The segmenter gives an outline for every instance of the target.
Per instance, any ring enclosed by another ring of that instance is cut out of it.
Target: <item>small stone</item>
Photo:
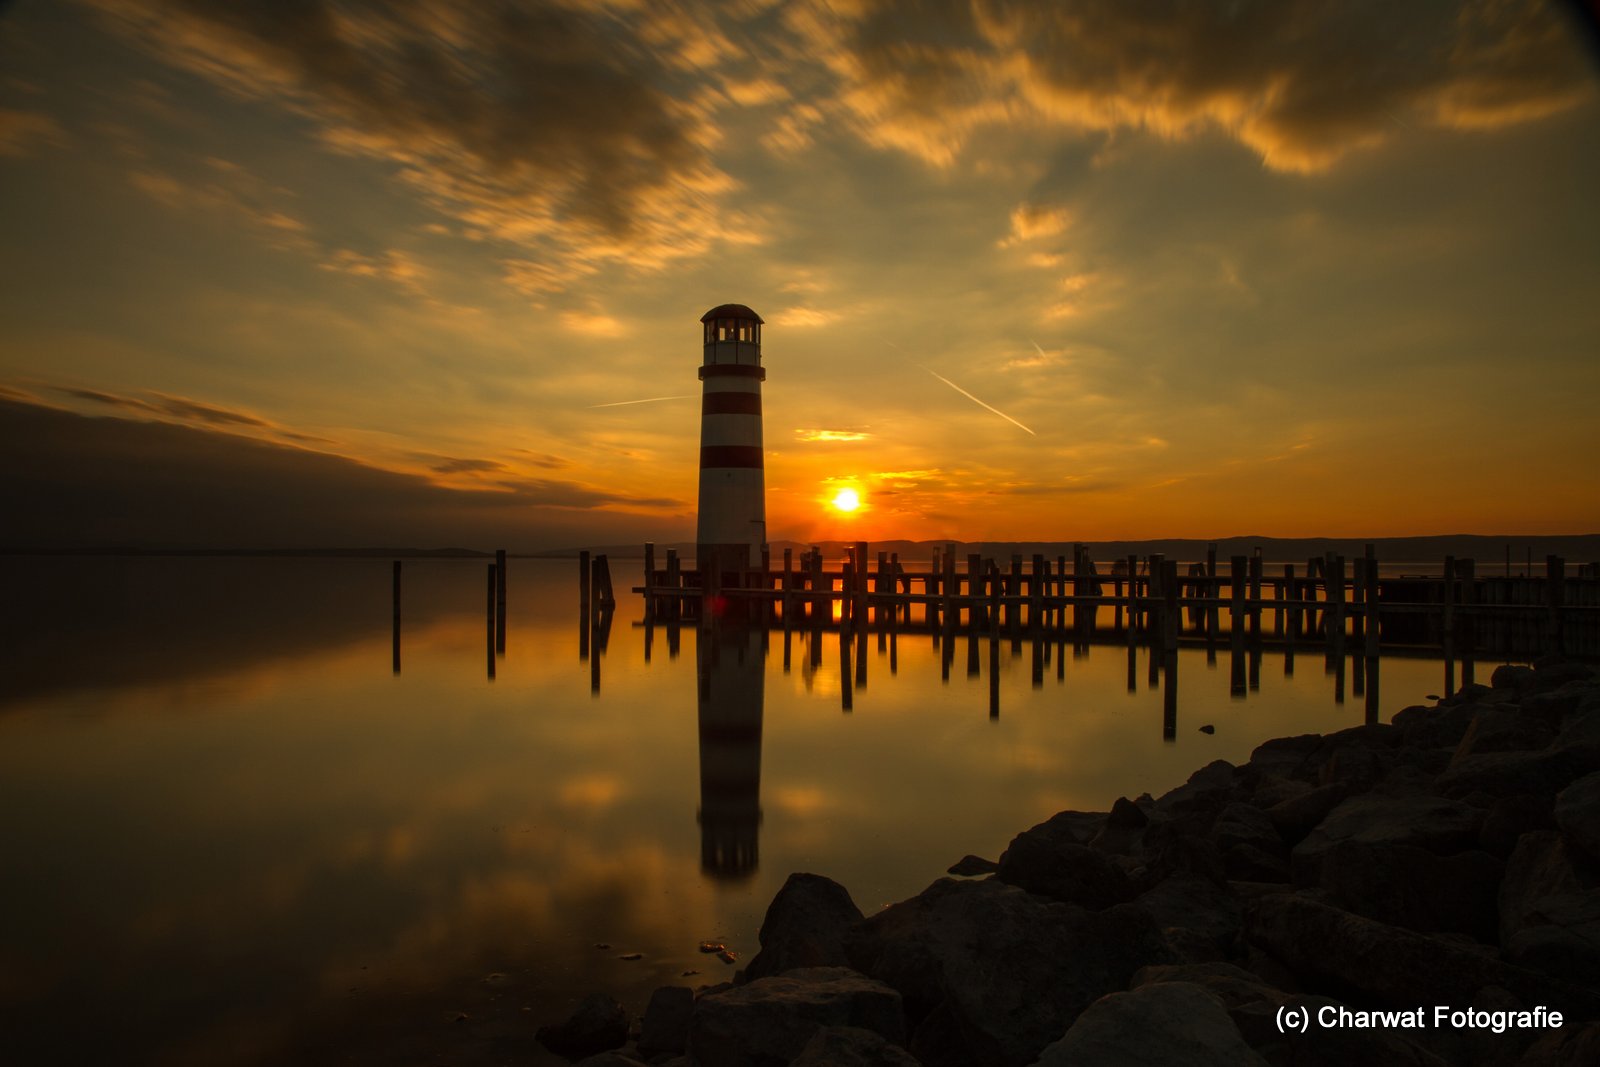
[[[701,973],[698,970],[691,969],[680,972],[680,977],[687,977],[697,975]]]
[[[469,1021],[470,1017],[466,1012],[458,1012],[454,1017],[452,1021],[457,1024]]]
[[[1206,724],[1199,727],[1199,732],[1210,735],[1215,734],[1216,730],[1215,726],[1212,724]]]
[[[608,943],[601,942],[595,944],[594,948],[598,950],[609,950],[612,946]]]
[[[718,958],[726,964],[732,964],[737,961],[738,957],[737,953],[731,950],[724,948],[717,953]]]
[[[643,954],[639,952],[631,952],[629,953],[622,954],[617,957],[619,960],[630,961],[635,961],[643,958]]]
[[[718,953],[725,950],[725,946],[722,942],[706,940],[699,943],[699,951],[703,953]]]

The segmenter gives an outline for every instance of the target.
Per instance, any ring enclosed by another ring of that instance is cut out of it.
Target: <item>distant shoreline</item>
[[[954,546],[959,556],[971,553],[994,559],[1015,555],[1072,556],[1075,543],[1081,543],[1095,559],[1104,561],[1158,553],[1181,561],[1203,560],[1212,545],[1223,562],[1233,555],[1251,555],[1258,547],[1267,562],[1297,562],[1331,552],[1355,558],[1371,543],[1379,560],[1390,564],[1439,562],[1446,556],[1476,559],[1483,568],[1505,561],[1508,550],[1513,568],[1531,563],[1542,572],[1544,556],[1555,555],[1574,563],[1600,562],[1600,533],[1573,535],[1433,535],[1369,538],[1285,538],[1238,536],[1210,539],[1187,538],[1099,541],[964,541],[945,539],[868,541],[871,552],[898,553],[903,561],[930,557],[934,549]],[[277,557],[298,558],[493,559],[494,551],[455,546],[436,548],[400,547],[310,548],[223,547],[203,548],[120,546],[71,547],[25,546],[0,548],[0,556],[108,557]],[[641,559],[644,554],[643,543],[507,551],[508,557],[526,559],[575,558],[584,551],[617,559]],[[830,539],[814,542],[776,541],[769,547],[775,564],[787,548],[797,555],[814,545],[830,557],[841,555],[854,541]],[[657,542],[657,559],[674,549],[686,559],[694,557],[694,542]]]

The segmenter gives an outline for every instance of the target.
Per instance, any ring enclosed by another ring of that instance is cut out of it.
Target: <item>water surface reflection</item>
[[[0,841],[7,860],[7,907],[0,910],[0,1042],[21,1062],[237,1063],[462,1061],[475,1056],[557,1064],[530,1040],[535,1024],[565,1013],[568,996],[607,988],[639,1011],[656,984],[721,980],[730,969],[696,949],[711,937],[749,955],[766,905],[791,870],[820,871],[846,884],[865,911],[917,892],[965,852],[996,856],[1016,831],[1062,808],[1104,808],[1118,796],[1167,790],[1210,759],[1242,760],[1265,737],[1353,725],[1364,711],[1335,702],[1332,678],[1271,651],[1245,654],[1246,700],[1233,699],[1230,672],[1202,647],[1182,647],[1150,677],[1149,648],[819,630],[646,628],[634,602],[574,630],[573,564],[509,559],[503,613],[482,561],[406,561],[397,626],[390,560],[0,559],[7,597],[0,618]],[[1384,660],[1385,715],[1438,689],[1439,661]],[[638,580],[617,565],[619,589]]]

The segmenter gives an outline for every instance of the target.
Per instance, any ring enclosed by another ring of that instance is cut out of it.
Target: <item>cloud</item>
[[[628,333],[628,327],[622,320],[601,312],[570,310],[561,313],[559,317],[562,326],[571,331],[577,333],[606,338],[621,337]]]
[[[824,326],[836,321],[838,317],[837,313],[809,307],[799,306],[782,310],[773,316],[771,321],[776,325],[802,328]]]
[[[269,187],[238,166],[219,160],[208,160],[206,169],[213,173],[184,178],[160,171],[145,163],[129,174],[129,180],[135,188],[173,210],[188,213],[198,209],[224,215],[251,228],[272,247],[284,250],[311,251],[315,246],[306,236],[306,224],[281,206],[273,206],[270,202],[287,198],[286,191]]]
[[[468,473],[505,471],[506,467],[504,463],[495,460],[424,455],[419,457],[430,464],[430,469],[438,473]]]
[[[380,161],[429,206],[463,224],[463,232],[542,251],[541,259],[650,268],[705,252],[720,240],[748,243],[759,231],[751,221],[717,203],[734,183],[711,163],[706,147],[718,137],[682,87],[673,92],[671,58],[629,35],[624,19],[601,8],[535,3],[344,5],[325,0],[242,0],[221,6],[175,0],[87,0],[102,10],[108,23],[168,62],[217,83],[238,96],[285,106],[313,123],[323,143],[335,151]],[[738,90],[746,102],[772,95],[757,81]]]
[[[423,293],[422,282],[428,273],[410,254],[397,249],[391,249],[376,255],[367,255],[348,249],[336,249],[318,265],[321,269],[357,276],[391,281],[406,290],[419,295]]]
[[[829,64],[840,79],[839,97],[864,138],[944,166],[961,154],[984,126],[1022,121],[1083,131],[1136,130],[1175,140],[1216,131],[1250,148],[1273,170],[1307,173],[1324,170],[1352,151],[1381,144],[1395,133],[1397,114],[1447,128],[1490,127],[1529,121],[1570,107],[1594,93],[1585,58],[1553,5],[1475,0],[1460,5],[1410,4],[1372,7],[1289,0],[1161,5],[1159,18],[1145,5],[1106,0],[1045,4],[1014,0],[968,4],[888,0],[858,5],[856,16],[814,14],[794,22],[842,57]]]
[[[1008,247],[1037,238],[1056,235],[1064,231],[1070,223],[1070,215],[1065,209],[1035,204],[1022,204],[1012,212],[1010,234],[999,243],[999,247]],[[1030,256],[1030,264],[1040,265]]]
[[[249,413],[220,407],[186,398],[150,391],[145,394],[149,399],[84,388],[55,387],[55,391],[66,396],[156,416],[170,416],[186,422],[195,422],[212,425],[237,426],[276,430],[275,426],[266,420]]]
[[[797,429],[795,432],[797,439],[803,442],[855,442],[869,439],[872,435],[866,432],[850,430],[816,429]]]
[[[29,156],[39,145],[60,145],[66,140],[65,132],[54,118],[42,113],[12,109],[0,108],[0,156],[22,157]]]

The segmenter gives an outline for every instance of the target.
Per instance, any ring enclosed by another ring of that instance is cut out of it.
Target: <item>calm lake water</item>
[[[1265,738],[1360,724],[1365,702],[1353,693],[1339,703],[1319,645],[1308,641],[1288,674],[1283,654],[1261,656],[1258,690],[1232,696],[1229,650],[1180,649],[1176,733],[1163,739],[1163,689],[1150,683],[1146,652],[1113,645],[1055,649],[1035,686],[1031,645],[999,642],[996,710],[987,640],[971,677],[962,637],[945,682],[932,636],[901,634],[890,649],[867,637],[865,687],[854,647],[846,676],[838,633],[793,633],[786,667],[783,633],[679,633],[677,654],[660,626],[646,647],[638,561],[617,561],[618,607],[595,674],[580,653],[576,562],[511,560],[505,655],[488,655],[483,561],[406,561],[401,671],[393,671],[390,561],[220,558],[50,559],[0,558],[0,897],[0,1043],[13,1063],[558,1062],[532,1041],[534,1027],[565,1016],[575,996],[605,989],[638,1013],[655,985],[720,982],[734,970],[697,947],[716,938],[748,960],[767,904],[791,871],[816,871],[842,882],[866,912],[920,891],[966,852],[996,858],[1015,833],[1063,808],[1106,809],[1118,796],[1167,791],[1214,758],[1240,762]],[[1383,659],[1381,718],[1444,688],[1441,660]]]

